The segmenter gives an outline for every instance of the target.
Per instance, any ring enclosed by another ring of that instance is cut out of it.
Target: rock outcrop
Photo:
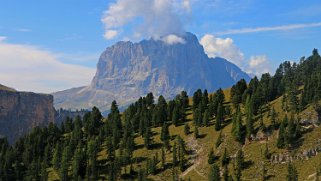
[[[30,131],[33,127],[38,126],[44,126],[51,122],[55,122],[55,110],[53,106],[53,95],[30,93],[32,92],[19,92],[12,89],[2,89],[1,87],[0,92],[0,135],[7,137],[9,142],[12,143],[19,137]]]
[[[229,87],[242,78],[249,80],[249,76],[234,64],[222,58],[209,58],[205,53],[196,36],[190,33],[187,33],[181,37],[184,41],[172,44],[169,44],[161,39],[154,39],[146,40],[136,43],[128,42],[119,42],[112,46],[107,48],[101,55],[97,67],[97,71],[95,76],[89,86],[82,87],[54,93],[55,104],[55,108],[73,109],[90,108],[95,105],[104,110],[109,109],[110,103],[115,99],[121,107],[136,100],[141,96],[145,95],[150,92],[157,96],[162,95],[166,98],[172,98],[177,94],[184,90],[190,95],[199,88],[206,89],[211,92],[219,88],[225,88]]]

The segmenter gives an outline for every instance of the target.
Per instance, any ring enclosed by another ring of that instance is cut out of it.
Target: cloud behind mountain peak
[[[184,26],[182,22],[182,17],[188,15],[191,11],[190,4],[190,0],[122,0],[118,0],[114,3],[111,3],[103,14],[102,21],[104,25],[105,31],[104,35],[105,39],[113,39],[121,36],[126,26],[126,30],[130,29],[131,33],[135,36],[129,38],[133,38],[140,39],[138,38],[160,37],[165,35],[174,34],[182,34],[184,31]]]

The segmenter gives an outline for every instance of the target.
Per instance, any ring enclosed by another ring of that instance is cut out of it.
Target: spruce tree
[[[208,109],[206,109],[203,115],[203,120],[202,125],[206,126],[207,128],[209,121],[210,117]]]
[[[224,108],[222,104],[219,104],[218,107],[216,118],[215,126],[215,130],[218,131],[221,129],[221,125],[224,119]]]
[[[168,126],[166,122],[164,122],[161,130],[161,140],[163,141],[164,145],[168,150],[169,147],[169,142],[170,138]]]
[[[294,165],[290,163],[288,165],[287,171],[288,169],[288,175],[287,173],[286,180],[289,181],[298,181],[298,172]]]
[[[171,117],[172,123],[173,124],[175,125],[176,128],[178,125],[178,123],[179,119],[178,121],[179,117],[179,110],[177,106],[175,104],[175,107],[172,113],[172,119]]]
[[[88,160],[87,169],[87,178],[90,180],[97,180],[97,158],[96,160],[97,152],[97,146],[98,146],[96,141],[95,138],[91,138],[88,142],[87,149]]]
[[[190,128],[187,122],[186,124],[185,122],[184,127],[184,133],[187,137],[188,134],[190,134]]]
[[[216,148],[219,147],[223,140],[222,135],[222,130],[221,130],[217,138],[215,145]]]
[[[59,169],[60,175],[60,179],[63,181],[67,181],[68,179],[68,174],[69,162],[70,154],[70,150],[69,146],[65,146],[65,149],[64,147],[61,160],[61,164]]]
[[[213,149],[211,149],[208,155],[208,162],[209,164],[213,164],[215,161],[215,157]]]
[[[284,148],[286,144],[286,135],[284,122],[282,122],[279,129],[277,141],[277,147],[280,148]]]
[[[209,177],[208,180],[211,181],[219,181],[221,180],[220,175],[220,170],[218,165],[217,164],[213,164],[210,169]]]
[[[246,135],[249,140],[251,136],[251,133],[252,135],[254,129],[253,126],[253,107],[252,102],[250,96],[248,96],[246,100]]]
[[[228,164],[229,162],[229,158],[227,153],[227,149],[225,147],[224,150],[223,155],[221,160],[222,166],[224,166]]]
[[[174,142],[172,154],[172,161],[174,166],[178,165],[177,164],[177,151],[176,142]]]
[[[195,126],[194,129],[194,137],[195,139],[199,138],[199,133],[198,126]]]
[[[58,170],[60,166],[61,154],[61,149],[59,141],[58,143],[57,141],[54,151],[52,163],[55,170]]]
[[[148,126],[146,126],[145,129],[144,140],[144,144],[145,148],[149,149],[151,144],[151,136],[152,138],[151,128]]]
[[[162,147],[161,152],[162,162],[161,160],[163,170],[165,170],[166,164],[166,155],[164,147]]]
[[[242,140],[242,120],[241,113],[239,110],[237,114],[234,118],[235,119],[234,122],[235,122],[234,131],[232,133],[236,141],[241,142]]]
[[[271,125],[273,129],[276,129],[277,127],[277,114],[274,108],[274,106],[271,111]]]
[[[241,180],[242,174],[242,170],[244,166],[244,155],[242,150],[240,150],[237,152],[236,161],[236,179],[237,181]]]

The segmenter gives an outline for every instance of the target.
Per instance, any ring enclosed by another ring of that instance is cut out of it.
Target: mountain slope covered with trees
[[[172,100],[167,101],[160,95],[156,102],[152,93],[140,98],[121,113],[115,100],[111,105],[110,112],[107,117],[103,117],[98,108],[94,107],[82,117],[77,117],[73,120],[68,118],[59,126],[52,123],[46,128],[37,128],[19,140],[12,146],[4,139],[0,139],[0,180],[139,180],[285,180],[309,180],[318,179],[321,173],[321,158],[318,154],[321,150],[321,129],[320,125],[321,117],[321,58],[316,49],[309,58],[302,58],[299,63],[283,62],[273,76],[264,73],[259,80],[256,76],[248,82],[241,80],[229,89],[224,90],[220,89],[213,93],[209,93],[205,90],[197,90],[191,99],[184,90]]]

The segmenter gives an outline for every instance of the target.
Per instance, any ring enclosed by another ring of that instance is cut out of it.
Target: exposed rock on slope
[[[19,92],[12,89],[2,89],[1,87],[0,92],[0,135],[7,136],[9,142],[13,143],[17,138],[30,131],[32,127],[38,126],[42,126],[46,125],[50,122],[55,122],[55,111],[53,105],[53,96],[51,95],[31,93],[32,92]]]
[[[97,67],[97,72],[90,85],[85,87],[76,88],[54,93],[55,103],[56,108],[74,109],[89,108],[95,105],[102,109],[107,109],[112,101],[115,100],[121,105],[125,105],[150,92],[157,96],[163,95],[167,98],[172,97],[184,89],[190,95],[199,88],[206,89],[213,91],[220,87],[225,88],[231,86],[237,81],[242,78],[249,80],[249,76],[241,70],[237,66],[222,58],[208,58],[198,40],[196,36],[190,33],[187,33],[183,36],[184,42],[173,44],[169,44],[162,40],[144,40],[138,43],[126,42],[119,42],[112,46],[107,48],[101,55]]]

